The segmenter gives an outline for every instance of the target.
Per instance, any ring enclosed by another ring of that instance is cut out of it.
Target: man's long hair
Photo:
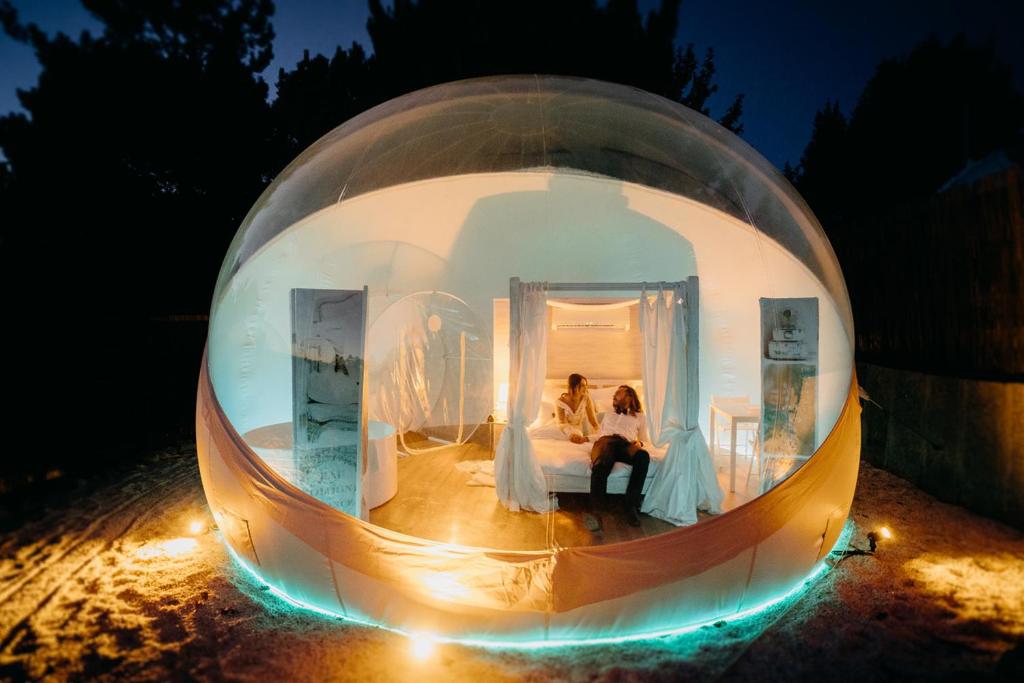
[[[615,407],[616,413],[623,414],[627,413],[633,416],[643,411],[641,405],[637,392],[630,385],[622,385],[618,388],[625,390],[627,395],[626,405],[623,407]]]

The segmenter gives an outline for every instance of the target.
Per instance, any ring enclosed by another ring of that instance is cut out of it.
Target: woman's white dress
[[[572,410],[567,402],[560,397],[556,402],[556,407],[560,408],[563,412],[565,422],[559,422],[559,430],[569,439],[574,435],[582,437],[586,437],[590,426],[587,417],[587,407],[591,400],[588,396],[586,399],[580,401],[575,410]]]

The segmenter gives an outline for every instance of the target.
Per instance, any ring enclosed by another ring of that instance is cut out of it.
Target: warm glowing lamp
[[[507,417],[508,398],[509,390],[509,385],[506,381],[499,384],[498,398],[496,406],[496,412],[498,416],[503,419]]]
[[[414,658],[418,660],[424,660],[428,658],[433,654],[436,644],[436,639],[428,634],[412,634],[410,638],[411,642],[411,651]]]
[[[194,538],[181,537],[167,540],[152,544],[145,544],[135,551],[136,558],[147,560],[162,557],[179,557],[185,555],[194,551],[198,544]]]
[[[190,522],[189,527],[189,533],[193,535],[197,535],[204,531],[205,527],[202,521],[198,519],[195,519]]]
[[[893,534],[891,530],[888,526],[882,526],[868,533],[867,538],[869,545],[870,552],[875,552],[879,540],[890,540],[893,538]]]

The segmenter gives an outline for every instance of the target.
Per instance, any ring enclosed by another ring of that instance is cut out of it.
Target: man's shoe
[[[583,523],[585,528],[592,533],[602,533],[602,524],[599,516],[591,513],[583,513]]]
[[[641,519],[638,510],[631,506],[626,508],[626,515],[627,521],[630,526],[637,527],[641,527]]]

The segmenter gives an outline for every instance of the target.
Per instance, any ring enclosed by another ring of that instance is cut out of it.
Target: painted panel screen
[[[363,392],[364,386],[365,291],[360,290],[291,289],[294,482],[300,489],[337,508],[354,516],[363,516],[360,487],[365,449]]]
[[[796,466],[814,453],[817,445],[817,404],[819,324],[818,298],[761,298],[760,302],[762,337],[761,359],[762,373],[762,445],[766,470],[763,474],[762,488],[766,488],[791,473]]]

